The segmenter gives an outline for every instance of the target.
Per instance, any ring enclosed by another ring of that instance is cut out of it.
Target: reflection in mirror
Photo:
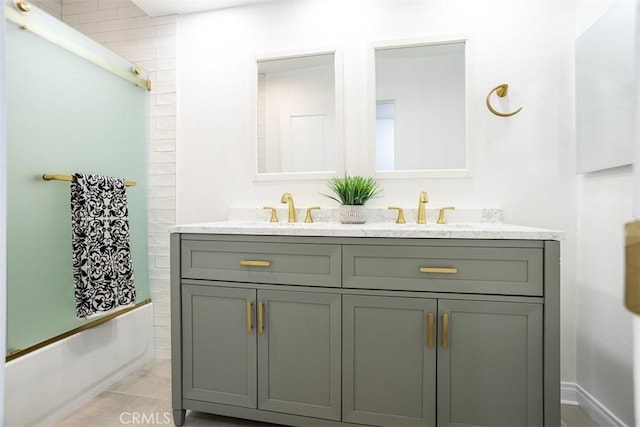
[[[262,60],[258,60],[258,135],[257,139],[258,173],[321,172],[335,172],[337,160],[336,127],[336,112],[335,53],[324,53],[312,55]]]
[[[467,166],[465,88],[465,41],[375,48],[375,66],[376,118],[375,133],[376,171],[466,170]]]

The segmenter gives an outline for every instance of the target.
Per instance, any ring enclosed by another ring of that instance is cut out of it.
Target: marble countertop
[[[181,233],[227,234],[293,236],[357,237],[406,238],[489,239],[558,240],[562,240],[562,232],[553,230],[494,222],[485,222],[437,224],[397,224],[393,222],[369,222],[365,224],[342,224],[337,222],[293,223],[284,222],[272,223],[264,221],[253,221],[232,220],[226,221],[178,225],[171,227],[170,232]]]

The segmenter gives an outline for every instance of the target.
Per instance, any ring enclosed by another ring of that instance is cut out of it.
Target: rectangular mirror
[[[459,40],[450,42],[374,45],[375,79],[375,165],[376,175],[385,177],[430,176],[467,176],[468,165],[466,127],[466,97],[465,40]]]
[[[335,51],[301,55],[258,59],[257,64],[258,75],[257,96],[258,100],[257,159],[257,167],[258,179],[267,177],[276,178],[308,177],[317,178],[324,174],[333,175],[341,169],[342,147],[340,124],[342,113],[338,106],[340,97],[336,90],[340,87],[337,76]]]

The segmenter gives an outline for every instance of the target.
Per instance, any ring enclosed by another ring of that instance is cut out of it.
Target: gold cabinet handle
[[[252,315],[253,309],[253,305],[252,301],[246,301],[246,308],[247,328],[247,333],[251,335],[253,328]]]
[[[257,317],[258,327],[258,333],[261,335],[264,331],[264,317],[263,319],[264,313],[264,306],[263,302],[259,302],[258,305],[258,313]]]
[[[427,344],[428,348],[433,348],[434,346],[434,313],[428,313],[428,325],[427,340]]]
[[[458,272],[457,268],[432,267],[420,267],[419,270],[422,273],[433,273],[450,274],[454,274]]]
[[[449,315],[445,313],[446,314],[442,314],[442,347],[443,349],[447,349],[449,345]]]
[[[241,260],[240,263],[241,266],[265,267],[269,267],[270,265],[270,261],[249,260]]]

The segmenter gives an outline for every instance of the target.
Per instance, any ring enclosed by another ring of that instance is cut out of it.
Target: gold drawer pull
[[[428,325],[427,344],[428,348],[433,348],[434,346],[434,313],[428,313]]]
[[[270,265],[270,261],[247,260],[241,260],[240,263],[241,266],[265,267],[269,267]]]
[[[253,309],[253,305],[252,301],[247,300],[249,301],[246,301],[246,308],[247,328],[247,333],[250,334],[252,333],[253,327],[252,315]]]
[[[454,274],[458,272],[457,268],[453,268],[433,267],[421,267],[420,266],[419,271],[423,273],[435,273],[450,274]]]

